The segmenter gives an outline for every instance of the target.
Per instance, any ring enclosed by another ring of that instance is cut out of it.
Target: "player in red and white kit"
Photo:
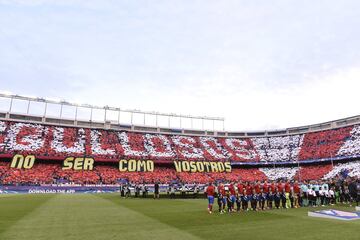
[[[215,188],[212,184],[213,183],[209,183],[208,188],[207,186],[206,192],[208,200],[208,211],[211,215],[212,211],[212,210],[214,202]]]
[[[293,184],[294,198],[294,207],[296,208],[300,207],[301,198],[300,193],[300,187],[298,181],[295,181],[294,186]]]
[[[231,206],[230,204],[231,208],[229,209],[230,213],[232,211],[234,211],[234,207],[236,200],[236,192],[235,187],[233,181],[231,184],[230,182],[229,188],[230,198]]]
[[[226,193],[224,185],[221,182],[218,187],[218,199],[219,213],[222,214],[225,212],[226,202]]]

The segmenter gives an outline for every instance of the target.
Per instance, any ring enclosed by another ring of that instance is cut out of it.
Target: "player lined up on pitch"
[[[219,183],[216,187],[211,183],[204,189],[208,199],[208,212],[212,214],[214,201],[216,197],[219,214],[253,210],[254,211],[274,209],[285,209],[303,207],[312,207],[329,205],[333,205],[339,203],[352,204],[354,201],[358,207],[360,200],[360,177],[358,178],[334,179],[331,181],[313,181],[300,183],[297,181],[292,182],[288,181],[268,182],[254,182],[238,183],[232,182],[228,184]]]

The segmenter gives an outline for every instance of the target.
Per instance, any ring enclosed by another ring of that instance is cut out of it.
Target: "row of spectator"
[[[354,162],[344,163],[333,166],[331,164],[325,165],[305,166],[289,168],[239,168],[233,169],[231,173],[200,173],[176,172],[174,168],[156,167],[153,172],[120,172],[115,166],[107,165],[101,165],[97,166],[91,171],[79,170],[81,171],[69,170],[63,170],[59,164],[35,164],[33,168],[25,170],[23,169],[10,168],[10,163],[6,162],[0,162],[0,184],[9,184],[13,185],[20,184],[44,184],[63,183],[86,184],[116,184],[122,181],[138,183],[152,183],[156,182],[167,183],[175,182],[192,183],[200,183],[202,184],[218,180],[230,182],[235,181],[261,181],[268,180],[275,181],[281,179],[310,180],[331,179],[338,175],[354,177],[360,176],[360,160]]]

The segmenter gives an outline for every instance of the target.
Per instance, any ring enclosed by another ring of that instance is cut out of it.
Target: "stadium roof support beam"
[[[22,112],[31,115],[30,106],[32,102],[45,103],[44,110],[39,114],[45,117],[52,117],[48,116],[49,112],[49,104],[60,106],[60,111],[55,115],[61,119],[66,118],[65,114],[69,112],[64,110],[65,106],[75,107],[75,113],[70,119],[77,121],[79,116],[78,108],[85,108],[90,109],[90,117],[87,121],[93,122],[95,117],[98,119],[103,119],[104,122],[111,121],[113,120],[119,124],[121,123],[121,113],[130,113],[130,124],[133,125],[135,124],[134,119],[134,114],[138,114],[143,115],[143,119],[142,124],[147,127],[147,115],[155,116],[155,126],[158,127],[178,128],[182,129],[189,128],[184,126],[184,119],[189,119],[191,123],[191,129],[194,129],[193,120],[201,121],[201,127],[198,127],[198,129],[205,130],[215,130],[215,121],[221,122],[224,130],[224,123],[225,119],[220,117],[195,116],[170,113],[163,113],[151,111],[145,111],[126,109],[121,109],[117,107],[113,107],[105,106],[102,107],[93,105],[72,103],[64,100],[57,100],[37,97],[16,95],[7,93],[0,93],[0,100],[4,98],[10,99],[10,104],[8,109],[8,113],[13,113],[12,111],[14,107],[14,100],[20,100],[27,101],[28,103],[26,111]],[[117,119],[109,119],[109,111],[118,112]],[[167,124],[163,126],[159,123],[159,116],[167,118]],[[99,116],[95,116],[94,110],[102,110],[104,115],[100,118]],[[212,129],[205,129],[205,121],[212,123]],[[179,123],[177,121],[171,121],[171,118],[179,118]],[[178,125],[178,127],[172,126],[173,122]]]

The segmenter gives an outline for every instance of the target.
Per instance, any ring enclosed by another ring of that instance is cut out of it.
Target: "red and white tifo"
[[[288,179],[313,180],[318,179],[330,179],[344,172],[349,177],[360,176],[360,125],[355,125],[323,131],[292,135],[281,136],[240,138],[222,137],[195,136],[172,134],[145,133],[85,128],[69,127],[11,121],[0,121],[0,180],[2,184],[39,182],[44,183],[51,183],[54,178],[70,179],[75,183],[116,183],[117,179],[126,179],[132,182],[169,182],[173,181],[205,183],[220,179],[228,181],[244,181]],[[210,172],[202,173],[176,172],[173,167],[168,167],[175,161],[214,161],[231,162],[233,172],[229,173]],[[157,165],[153,172],[119,172],[117,164],[120,159],[128,159],[151,160]],[[93,171],[62,170],[60,162],[69,156],[78,157],[88,156],[94,158],[95,164]],[[15,154],[34,155],[38,161],[32,169],[11,169],[9,161]]]
[[[328,159],[354,159],[360,157],[360,125],[357,125],[324,131],[293,135],[269,137],[233,138],[222,137],[192,136],[142,133],[108,130],[104,130],[54,126],[28,123],[0,121],[0,157],[7,157],[15,153],[32,154],[39,158],[62,159],[67,156],[92,156],[97,160],[109,161],[122,158],[135,159],[145,159],[157,161],[191,160],[200,161],[229,161],[240,164],[260,163],[259,164],[310,162],[323,162]]]

